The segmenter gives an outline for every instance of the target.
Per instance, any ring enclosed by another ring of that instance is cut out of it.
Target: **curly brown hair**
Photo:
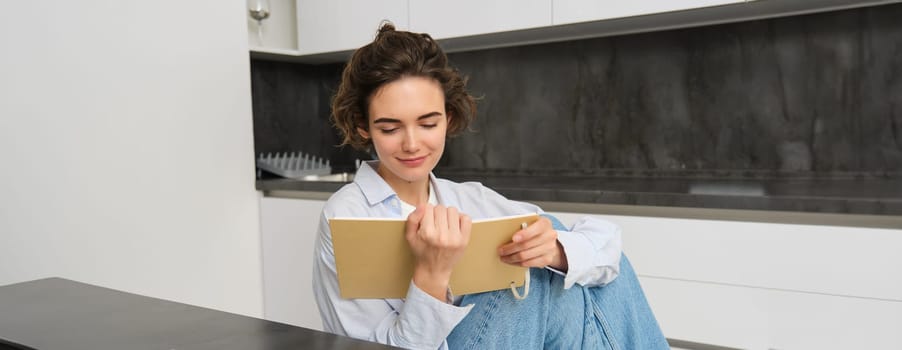
[[[449,118],[447,136],[455,136],[466,129],[477,113],[475,99],[466,91],[466,78],[455,69],[449,66],[447,56],[430,35],[396,30],[392,23],[383,23],[373,41],[355,51],[343,71],[340,85],[337,93],[332,100],[332,122],[342,135],[343,140],[341,145],[349,145],[360,150],[367,150],[373,141],[362,137],[355,128],[368,129],[368,107],[372,96],[381,86],[407,76],[427,77],[433,79],[439,83],[444,92],[446,113]]]

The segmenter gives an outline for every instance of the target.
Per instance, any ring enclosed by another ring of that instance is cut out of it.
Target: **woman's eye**
[[[393,133],[399,129],[397,128],[392,128],[388,129],[380,129],[382,133],[386,134],[390,134]]]
[[[421,126],[428,129],[433,128],[437,126],[437,124],[424,124]]]

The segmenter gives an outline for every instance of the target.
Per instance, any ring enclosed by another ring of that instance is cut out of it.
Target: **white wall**
[[[245,1],[157,1],[46,0],[17,2],[0,10],[0,36],[3,47],[0,57],[0,245],[0,284],[57,276],[162,298],[255,316],[262,315],[262,286],[257,193],[254,189],[253,146]]]

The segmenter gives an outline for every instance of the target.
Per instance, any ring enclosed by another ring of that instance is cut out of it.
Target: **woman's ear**
[[[447,113],[446,116],[446,122],[447,130],[450,130],[451,128],[453,118],[453,114],[449,113]]]
[[[360,136],[365,139],[370,139],[370,135],[369,132],[364,129],[360,127],[357,127],[357,131]]]

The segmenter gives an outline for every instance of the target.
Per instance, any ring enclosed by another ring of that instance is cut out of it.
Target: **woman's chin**
[[[399,177],[403,180],[409,183],[413,183],[425,181],[429,179],[428,173],[426,174],[415,174],[417,175],[409,174],[404,174],[406,175]]]

